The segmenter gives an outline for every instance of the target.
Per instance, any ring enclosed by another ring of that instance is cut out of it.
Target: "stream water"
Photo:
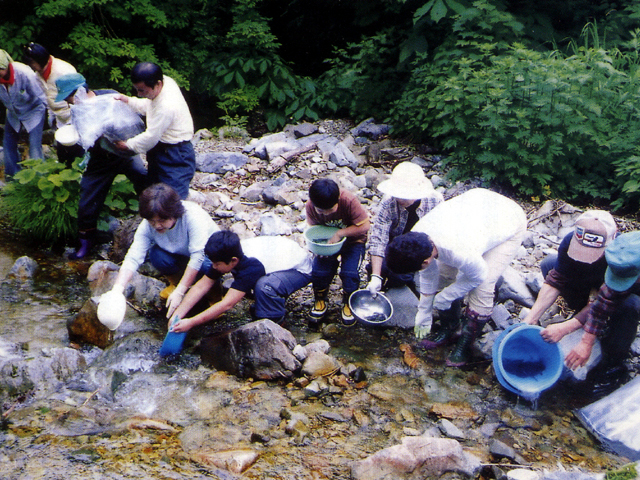
[[[158,318],[143,318],[130,308],[112,346],[104,351],[96,347],[78,346],[71,350],[66,325],[90,295],[85,276],[90,262],[66,262],[58,253],[29,249],[17,238],[7,234],[0,242],[0,358],[10,354],[8,345],[18,345],[32,368],[35,387],[28,393],[12,397],[4,403],[0,433],[0,478],[11,480],[26,479],[241,478],[211,461],[214,452],[244,449],[258,453],[258,461],[240,477],[254,479],[349,479],[350,464],[379,450],[400,443],[402,437],[436,429],[439,418],[448,418],[465,433],[461,444],[487,464],[494,462],[488,452],[489,439],[498,439],[514,448],[535,469],[557,469],[559,464],[599,472],[625,464],[625,459],[602,451],[597,441],[586,432],[571,412],[586,402],[560,387],[542,395],[537,409],[500,388],[488,361],[479,362],[464,370],[444,367],[445,350],[418,353],[416,368],[408,367],[398,346],[412,342],[409,331],[356,328],[347,330],[337,326],[324,333],[332,347],[331,354],[344,363],[362,366],[368,379],[316,398],[307,398],[295,383],[243,380],[202,366],[197,348],[199,336],[245,322],[246,303],[241,305],[221,324],[211,326],[188,338],[186,352],[176,360],[166,361],[157,354],[164,335],[165,321]],[[308,293],[290,299],[290,328],[300,343],[316,340],[321,334],[308,332],[303,320]],[[37,261],[40,267],[32,282],[21,284],[4,279],[17,258],[26,254]],[[288,432],[284,411],[302,414],[308,420],[302,430]],[[63,372],[72,361],[80,362],[83,368],[66,376]],[[53,369],[47,361],[61,358]]]

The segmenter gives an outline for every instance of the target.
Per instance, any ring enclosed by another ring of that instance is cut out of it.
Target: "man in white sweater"
[[[116,148],[147,154],[149,184],[164,183],[173,187],[183,199],[187,198],[191,180],[195,172],[195,153],[191,142],[194,132],[193,121],[187,104],[176,82],[171,78],[163,75],[161,67],[153,63],[145,62],[136,65],[131,72],[131,78],[138,95],[143,98],[135,98],[122,95],[117,98],[127,103],[138,113],[146,116],[147,127],[145,131],[125,141],[116,142]]]
[[[472,189],[437,206],[421,219],[410,232],[395,238],[388,246],[386,255],[389,267],[399,273],[420,271],[420,301],[415,323],[415,335],[421,339],[420,345],[427,349],[446,344],[451,340],[460,323],[459,304],[466,295],[468,305],[464,315],[465,322],[458,343],[447,359],[447,366],[461,366],[467,363],[471,345],[490,317],[493,307],[495,284],[515,256],[525,234],[527,225],[526,215],[519,205],[506,197],[485,189]],[[430,334],[434,307],[438,313],[440,329]]]

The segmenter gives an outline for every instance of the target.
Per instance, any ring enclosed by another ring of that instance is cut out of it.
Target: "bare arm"
[[[237,304],[245,295],[245,292],[233,289],[229,289],[227,293],[222,300],[213,305],[203,312],[193,317],[183,319],[173,325],[172,330],[174,332],[185,332],[196,326],[217,318]],[[182,303],[179,308],[180,310],[182,307]]]
[[[339,230],[326,242],[330,244],[337,243],[343,239],[341,238],[357,236],[365,233],[369,231],[370,226],[370,222],[368,218],[360,225],[351,225],[347,227],[343,228]]]
[[[370,258],[371,262],[372,274],[373,275],[381,276],[381,270],[383,261],[383,257],[373,255],[372,254]]]
[[[548,308],[552,306],[560,294],[559,290],[545,283],[542,287],[532,308],[523,321],[525,323],[532,325],[537,325],[540,318]]]

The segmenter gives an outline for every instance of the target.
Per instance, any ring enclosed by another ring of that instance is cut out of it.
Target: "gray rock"
[[[295,137],[298,138],[308,136],[316,133],[320,130],[318,126],[310,123],[304,122],[304,123],[296,125],[291,129]]]
[[[450,421],[444,418],[443,418],[438,422],[438,426],[440,430],[445,437],[456,439],[464,439],[465,437],[464,433],[455,425]]]
[[[338,166],[346,166],[350,168],[355,169],[359,164],[358,160],[352,152],[342,143],[338,143],[331,151],[329,155],[329,160],[334,164]]]
[[[294,372],[300,368],[300,363],[291,352],[297,343],[292,333],[269,320],[260,320],[214,337],[204,339],[201,343],[202,361],[206,364],[210,365],[217,369],[226,371],[243,378],[251,377],[261,379],[291,378]]]
[[[507,472],[507,480],[539,480],[540,476],[538,472],[532,470],[526,469],[515,469]]]
[[[339,363],[332,357],[320,351],[313,351],[309,353],[302,366],[302,373],[308,377],[313,378],[331,373],[338,370],[340,367]]]
[[[589,473],[577,471],[556,471],[552,472],[543,472],[539,480],[604,480],[606,474],[602,473]]]
[[[529,290],[521,273],[516,270],[512,267],[508,266],[503,273],[502,277],[502,281],[498,290],[498,301],[503,302],[508,299],[512,299],[524,306],[531,307],[535,301],[534,297]]]
[[[25,281],[33,278],[38,268],[38,265],[36,261],[27,256],[22,256],[17,259],[8,274],[8,278],[14,278],[21,281]]]
[[[265,189],[269,188],[268,183],[266,182],[257,182],[250,185],[246,188],[239,191],[239,196],[244,200],[250,202],[259,202],[263,197]]]
[[[391,319],[384,325],[391,327],[398,327],[406,329],[413,329],[418,306],[418,299],[412,291],[407,286],[390,289],[384,294],[392,304],[394,310]]]
[[[200,155],[196,155],[196,169],[201,172],[220,174],[224,174],[229,171],[233,172],[246,164],[249,160],[249,156],[236,152],[219,151],[217,152],[210,152]]]
[[[491,454],[494,458],[499,459],[506,458],[511,461],[521,465],[527,464],[526,460],[511,447],[504,443],[498,440],[494,439],[489,443],[489,449]]]
[[[511,314],[506,307],[502,304],[496,304],[491,315],[491,318],[499,328],[504,330],[509,327],[512,323],[511,318]]]
[[[271,236],[276,235],[292,235],[292,228],[290,224],[274,213],[267,213],[260,216],[260,229],[261,235],[267,235]]]
[[[365,137],[376,140],[381,136],[389,133],[390,126],[385,124],[375,124],[374,118],[369,118],[350,130],[350,133],[355,137]]]
[[[536,271],[534,272],[530,272],[525,275],[525,283],[531,292],[537,294],[541,289],[544,282],[544,277],[540,271]]]
[[[353,463],[351,467],[351,475],[354,480],[412,479],[437,478],[445,472],[459,472],[469,476],[474,476],[479,470],[481,466],[479,459],[463,451],[462,446],[455,440],[421,436],[417,437],[402,437],[402,444],[383,449],[377,452],[363,460]]]

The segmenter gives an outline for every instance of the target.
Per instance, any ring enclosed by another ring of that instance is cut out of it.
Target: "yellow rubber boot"
[[[181,279],[181,276],[175,275],[166,275],[165,278],[170,284],[160,292],[159,296],[161,299],[166,301],[170,295],[175,289]]]

